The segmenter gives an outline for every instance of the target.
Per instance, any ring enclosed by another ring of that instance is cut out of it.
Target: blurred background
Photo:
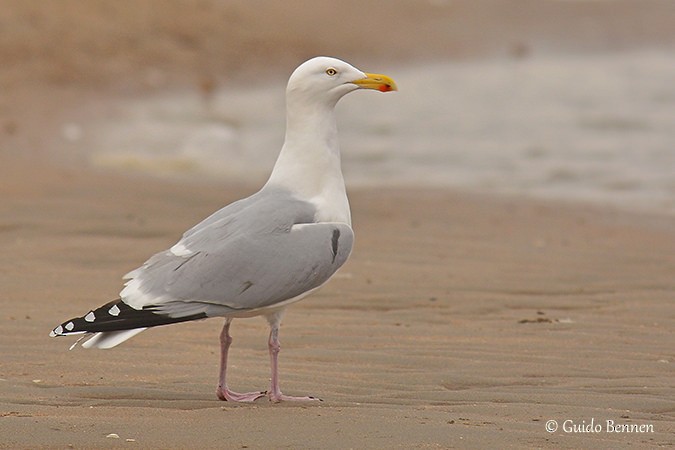
[[[355,1],[171,0],[0,0],[0,162],[13,160],[198,181],[233,182],[255,185],[265,180],[281,146],[284,130],[284,85],[291,71],[303,61],[320,54],[339,57],[366,71],[388,73],[398,82],[400,93],[383,95],[372,91],[352,94],[338,105],[345,176],[350,187],[394,185],[435,186],[571,200],[675,214],[675,3],[671,0],[368,0]]]

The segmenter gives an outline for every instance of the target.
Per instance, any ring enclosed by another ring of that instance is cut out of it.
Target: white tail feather
[[[136,329],[107,332],[97,332],[89,339],[82,344],[82,348],[89,348],[108,349],[114,347],[131,338],[148,328],[138,328]]]

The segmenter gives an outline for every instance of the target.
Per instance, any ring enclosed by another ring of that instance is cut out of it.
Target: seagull
[[[366,73],[339,59],[327,57],[315,57],[301,64],[290,76],[286,90],[286,131],[284,143],[268,180],[257,193],[228,205],[214,213],[187,231],[175,245],[149,258],[143,265],[123,276],[126,281],[118,299],[63,323],[52,330],[50,337],[83,334],[71,349],[83,339],[82,348],[113,348],[150,327],[223,316],[225,320],[220,336],[220,369],[216,395],[221,401],[252,402],[266,395],[271,402],[290,401],[315,401],[316,397],[295,397],[281,394],[278,375],[279,329],[285,308],[312,293],[325,284],[347,260],[352,250],[354,235],[351,225],[351,214],[342,173],[335,112],[336,103],[346,94],[359,89],[371,89],[385,92],[398,90],[395,82],[386,75]],[[242,393],[231,391],[226,379],[228,352],[232,342],[230,326],[233,319],[264,315],[270,327],[268,342],[271,368],[270,390]]]

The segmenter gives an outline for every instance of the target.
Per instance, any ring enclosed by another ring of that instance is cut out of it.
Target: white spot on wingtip
[[[63,332],[63,328],[60,324],[58,327],[53,330],[50,334],[51,337],[54,337],[62,334]]]
[[[84,318],[85,321],[90,322],[94,322],[96,318],[94,312],[92,311],[90,311]]]
[[[65,329],[69,331],[72,331],[74,328],[74,324],[73,322],[69,322],[65,325]]]
[[[118,316],[120,313],[121,312],[118,306],[117,305],[113,305],[108,311],[110,315],[114,316]]]

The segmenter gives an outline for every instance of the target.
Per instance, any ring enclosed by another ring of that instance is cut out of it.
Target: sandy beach
[[[153,329],[110,351],[68,349],[75,339],[47,337],[54,325],[118,297],[122,276],[154,253],[174,244],[183,231],[217,209],[256,190],[260,186],[223,180],[170,179],[94,168],[78,162],[56,138],[81,99],[107,101],[122,92],[142,95],[199,81],[203,73],[240,83],[269,58],[286,73],[301,56],[322,46],[363,60],[397,58],[404,64],[432,58],[438,35],[454,43],[452,58],[525,51],[527,39],[545,34],[543,30],[519,33],[519,26],[537,18],[484,19],[511,38],[505,46],[473,37],[470,26],[443,31],[443,19],[482,16],[471,2],[430,2],[417,10],[397,1],[383,16],[401,24],[411,13],[432,32],[422,37],[402,24],[399,35],[386,26],[377,28],[393,45],[380,52],[371,44],[360,48],[357,39],[308,41],[304,26],[327,14],[321,8],[307,9],[301,19],[270,9],[296,26],[283,43],[291,50],[279,53],[267,48],[229,72],[223,62],[210,66],[196,56],[216,52],[196,32],[162,46],[152,39],[136,53],[123,46],[143,39],[142,27],[126,9],[66,1],[49,3],[44,11],[31,2],[8,2],[0,14],[3,23],[33,24],[46,34],[31,34],[29,27],[10,28],[0,49],[21,48],[0,72],[4,94],[0,101],[0,288],[0,449],[124,448],[654,448],[675,446],[675,218],[669,214],[624,211],[580,202],[491,195],[429,187],[349,188],[356,242],[351,259],[327,286],[288,310],[282,328],[281,381],[285,394],[318,396],[324,401],[310,404],[271,404],[263,398],[252,405],[229,404],[216,399],[220,318]],[[234,321],[231,384],[236,391],[265,390],[268,384],[267,323],[261,318]],[[64,30],[73,18],[90,18],[88,25],[64,38],[77,48],[97,29],[112,43],[115,35],[102,25],[105,14],[132,24],[121,49],[91,44],[86,58],[35,51]],[[642,13],[635,14],[643,25],[631,41],[616,30],[608,34],[616,46],[674,42],[665,15]],[[181,2],[168,3],[164,14],[142,23],[162,24],[172,37],[204,21],[203,33],[216,29],[205,6],[197,16],[187,14]],[[241,57],[234,49],[251,48],[255,29],[242,26],[222,58],[232,63]],[[568,15],[555,15],[559,20],[548,36],[565,51],[579,43],[561,38]],[[611,24],[631,23],[629,1],[616,1]],[[285,30],[268,19],[258,23],[264,40]],[[601,2],[574,2],[590,17],[602,16]],[[250,25],[251,9],[233,1],[231,13]],[[356,23],[364,27],[379,5],[370,2]],[[537,14],[554,14],[563,2],[545,2]],[[147,66],[148,57],[164,76],[159,83]],[[114,55],[99,66],[88,64],[107,53]],[[656,13],[667,10],[667,2],[653,2]],[[186,19],[171,29],[169,19],[177,15]],[[47,22],[50,12],[64,19]],[[122,75],[139,82],[119,83]]]
[[[120,287],[119,277],[150,254],[173,243],[184,229],[224,203],[250,191],[243,187],[184,185],[30,167],[37,181],[18,179],[3,184],[2,240],[5,256],[0,264],[3,282],[1,409],[2,448],[190,448],[261,448],[572,447],[668,446],[674,441],[672,364],[675,233],[672,220],[518,199],[496,199],[442,191],[358,191],[351,194],[358,244],[350,261],[329,285],[288,312],[282,331],[282,382],[289,393],[318,395],[325,401],[317,405],[271,404],[262,400],[251,406],[225,404],[214,397],[220,319],[151,330],[112,351],[66,350],[73,339],[47,339],[48,330],[61,320],[115,297]],[[264,389],[267,383],[266,324],[261,318],[235,321],[232,383],[242,390]],[[546,433],[544,426],[549,420],[653,424],[654,434]],[[30,169],[14,166],[16,174]]]

